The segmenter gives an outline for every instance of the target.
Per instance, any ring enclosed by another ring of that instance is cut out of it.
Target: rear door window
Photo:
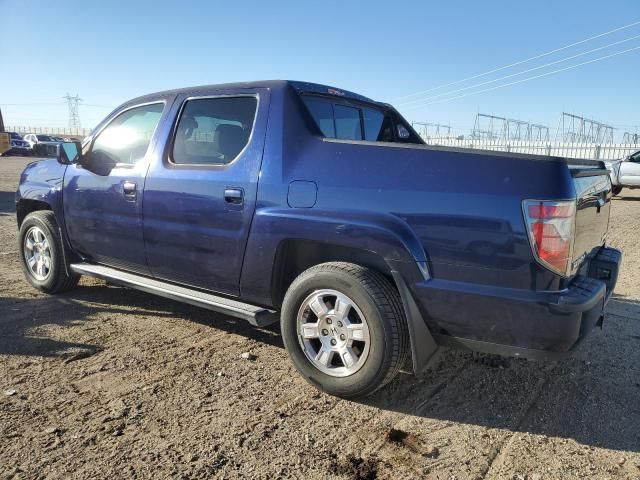
[[[195,99],[187,101],[177,126],[172,153],[172,160],[174,164],[208,165],[224,165],[233,161],[241,152],[248,143],[253,126],[257,105],[257,98],[252,96],[226,97]]]

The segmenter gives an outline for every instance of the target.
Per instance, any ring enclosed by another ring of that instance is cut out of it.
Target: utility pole
[[[76,129],[80,129],[81,125],[78,108],[79,104],[82,100],[77,93],[75,97],[70,96],[68,92],[64,98],[67,102],[69,115],[68,120],[68,124],[69,128]]]
[[[0,111],[0,133],[4,132],[5,130],[5,128],[2,113],[1,108]]]

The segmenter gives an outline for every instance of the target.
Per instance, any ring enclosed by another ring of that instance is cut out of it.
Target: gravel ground
[[[640,478],[640,287],[637,279],[640,272],[640,195],[627,191],[613,201],[610,243],[624,251],[625,259],[615,298],[610,303],[603,331],[596,330],[571,358],[559,363],[541,363],[515,359],[500,360],[448,351],[422,382],[405,373],[378,394],[361,402],[347,401],[320,394],[299,377],[288,360],[277,329],[254,329],[243,321],[87,278],[73,292],[51,297],[37,292],[24,281],[18,262],[13,194],[26,159],[2,157],[0,169],[0,478],[350,478],[507,479]],[[257,356],[253,361],[240,357],[245,351]]]

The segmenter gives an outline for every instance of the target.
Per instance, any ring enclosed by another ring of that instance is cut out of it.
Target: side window
[[[391,112],[363,104],[313,95],[302,95],[302,100],[313,118],[324,137],[348,140],[364,140],[374,142],[397,142],[422,143],[419,139],[410,136],[408,130],[401,124],[403,131],[398,131],[398,137],[394,133],[394,122]]]
[[[105,129],[101,131],[95,139],[88,155],[88,160],[91,164],[112,167],[118,164],[134,165],[145,156],[152,136],[161,116],[164,106],[162,102],[133,108],[124,112],[114,119]]]
[[[640,163],[640,151],[639,151],[631,155],[629,160],[632,162],[636,163]]]
[[[305,103],[311,114],[324,136],[330,138],[336,138],[333,111],[333,107],[330,102],[320,99],[312,97],[305,97]]]
[[[363,116],[365,131],[365,140],[372,141],[377,141],[379,137],[382,127],[384,120],[384,114],[380,111],[375,109],[367,108],[363,108]]]
[[[335,104],[334,107],[336,138],[350,140],[362,140],[362,129],[360,117],[360,109],[343,105]]]
[[[385,115],[382,111],[375,109],[366,107],[362,108],[365,134],[365,140],[369,141],[392,142],[394,141],[393,128],[393,123],[388,115]]]
[[[247,144],[252,130],[257,106],[257,99],[253,97],[232,97],[212,98],[188,100],[183,109],[176,129],[171,159],[174,164],[220,165],[229,164],[237,157]]]

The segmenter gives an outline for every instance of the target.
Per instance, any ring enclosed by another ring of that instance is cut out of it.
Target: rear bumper
[[[433,279],[416,285],[417,296],[431,320],[435,338],[438,344],[491,353],[537,359],[555,359],[563,356],[574,348],[588,333],[596,325],[603,320],[604,308],[615,287],[621,258],[620,250],[603,247],[590,262],[583,275],[578,275],[566,289],[559,291],[548,291],[544,292],[494,287]]]

